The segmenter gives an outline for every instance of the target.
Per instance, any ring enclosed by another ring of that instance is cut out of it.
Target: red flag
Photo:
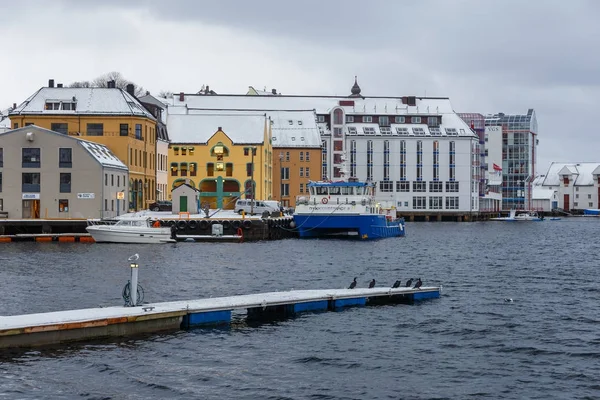
[[[498,166],[497,164],[493,163],[493,169],[496,171],[502,171],[502,167]]]

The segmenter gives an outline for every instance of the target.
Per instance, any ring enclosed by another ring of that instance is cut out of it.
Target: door
[[[569,211],[570,209],[570,199],[569,194],[564,194],[564,198],[563,207],[564,210]]]
[[[22,205],[22,218],[27,219],[40,219],[40,200],[23,200]]]
[[[188,200],[187,196],[181,196],[179,200],[180,200],[180,208],[179,212],[188,212]]]

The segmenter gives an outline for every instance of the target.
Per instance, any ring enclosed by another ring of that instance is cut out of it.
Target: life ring
[[[179,220],[181,221],[177,221],[177,227],[179,230],[183,230],[186,229],[187,225],[187,222],[184,220]]]
[[[209,222],[207,220],[203,220],[199,222],[200,229],[207,229],[209,226]]]
[[[193,230],[197,229],[198,225],[198,221],[194,220],[190,220],[188,223],[188,227]]]
[[[176,225],[176,221],[174,220],[170,220],[167,222],[168,226],[174,226]]]
[[[247,229],[250,229],[252,226],[252,222],[249,220],[245,220],[243,223],[243,227]]]
[[[323,204],[327,204],[328,203],[328,199],[325,197],[324,196],[321,200],[321,201]]]
[[[241,221],[237,220],[234,220],[233,222],[232,220],[232,224],[233,228],[238,229],[241,227]]]

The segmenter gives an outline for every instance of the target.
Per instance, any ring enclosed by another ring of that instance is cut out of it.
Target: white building
[[[599,202],[600,192],[600,163],[583,162],[581,163],[552,163],[545,175],[541,175],[534,181],[533,200],[537,206],[545,204],[544,200],[552,193],[551,200],[551,210],[560,209],[567,211],[581,212],[586,209],[596,209],[600,208]]]
[[[181,93],[169,99],[175,108],[183,107],[187,113],[210,110],[271,111],[296,110],[314,110],[317,116],[323,154],[321,174],[316,179],[338,179],[354,177],[364,181],[378,182],[377,200],[385,207],[395,206],[400,213],[412,213],[450,214],[478,212],[479,208],[480,151],[478,138],[471,129],[454,111],[448,98],[404,97],[364,97],[355,81],[351,96],[227,95],[198,96]]]
[[[502,207],[502,127],[500,126],[485,126],[485,143],[484,147],[486,160],[486,168],[483,169],[485,174],[486,186],[485,192],[481,199],[481,211],[500,211]]]

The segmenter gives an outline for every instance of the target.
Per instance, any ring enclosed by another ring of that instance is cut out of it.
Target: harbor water
[[[530,223],[407,223],[407,237],[362,242],[343,240],[288,240],[236,244],[214,243],[186,243],[155,245],[133,245],[62,243],[0,243],[0,316],[122,304],[121,291],[129,277],[128,256],[139,252],[139,280],[144,289],[146,303],[284,290],[346,287],[355,276],[364,288],[373,277],[379,286],[391,285],[396,279],[422,278],[424,286],[443,285],[442,298],[414,304],[356,308],[337,312],[311,313],[287,319],[250,324],[240,317],[230,326],[61,345],[47,348],[3,351],[0,356],[0,399],[454,399],[477,398],[504,399],[600,399],[600,299],[596,239],[600,230],[600,219],[573,218]]]

